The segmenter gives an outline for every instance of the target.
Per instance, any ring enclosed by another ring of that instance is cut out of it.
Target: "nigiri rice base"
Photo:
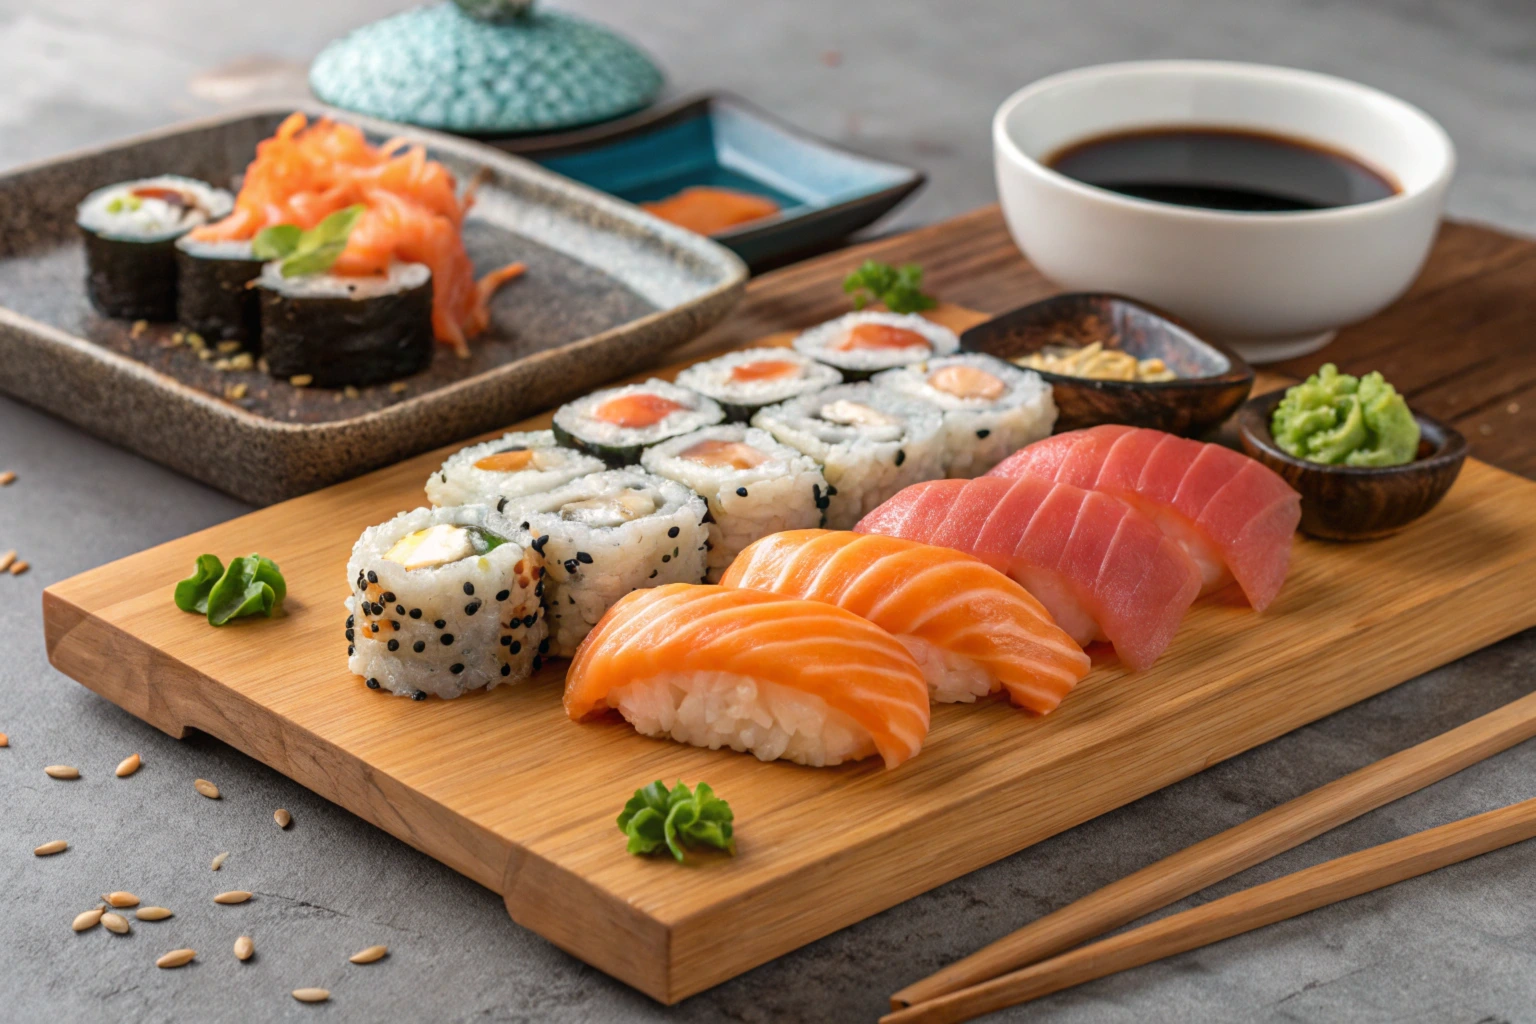
[[[971,702],[1000,688],[1000,683],[984,668],[971,659],[932,644],[918,637],[904,635],[895,637],[909,652],[920,669],[929,688],[931,699],[937,703]]]
[[[811,767],[835,765],[875,754],[872,736],[848,715],[828,706],[821,697],[763,680],[726,672],[661,673],[611,690],[607,699],[643,736],[662,737],[710,749],[726,747],[770,761],[780,758]]]

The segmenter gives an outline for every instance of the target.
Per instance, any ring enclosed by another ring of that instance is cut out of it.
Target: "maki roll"
[[[719,402],[729,421],[746,423],[760,408],[841,383],[841,373],[801,352],[782,348],[752,348],[733,352],[691,366],[679,373],[676,383]]]
[[[633,590],[675,582],[698,583],[704,575],[707,537],[705,501],[681,484],[632,467],[591,474],[556,490],[507,503],[506,514],[531,536],[530,547],[541,556],[546,567],[542,593],[550,631],[550,653],[568,657],[613,603]]]
[[[271,375],[282,378],[308,377],[314,385],[325,387],[372,384],[414,374],[429,366],[435,346],[432,322],[433,297],[431,272],[425,264],[393,262],[386,274],[354,277],[325,273],[284,277],[280,262],[266,263],[257,279],[260,293],[261,347]]]
[[[755,415],[752,424],[820,463],[829,486],[825,526],[837,530],[851,529],[859,519],[906,486],[942,476],[942,455],[939,438],[943,418],[935,408],[868,382],[842,385],[766,408]]]
[[[944,418],[941,436],[944,475],[953,478],[970,478],[981,475],[1018,449],[1050,435],[1057,413],[1050,386],[1035,372],[1020,369],[988,354],[962,353],[883,372],[872,378],[872,383],[929,404],[939,410]]]
[[[797,336],[792,343],[795,349],[839,370],[847,381],[863,380],[880,371],[908,365],[955,352],[959,346],[958,336],[949,329],[915,314],[899,314],[884,312],[855,312],[808,329]]]
[[[500,438],[464,448],[450,457],[427,481],[425,489],[429,501],[436,506],[481,503],[503,508],[507,500],[549,491],[578,478],[605,468],[602,461],[593,456],[557,445],[552,431],[509,432]]]
[[[553,432],[561,444],[589,452],[616,466],[638,462],[643,448],[668,438],[723,421],[724,413],[716,402],[687,388],[656,379],[640,383],[601,390],[561,406],[553,416]]]
[[[87,291],[91,302],[104,316],[133,319],[170,320],[175,316],[177,291],[175,242],[191,229],[227,215],[233,208],[233,196],[204,182],[177,176],[160,176],[106,186],[89,194],[77,207],[77,224],[84,239],[87,267]]]
[[[542,567],[514,523],[482,505],[434,509],[420,508],[365,530],[355,545],[347,568],[351,591],[347,601],[348,669],[367,680],[368,687],[423,699],[429,693],[450,699],[472,689],[525,679],[539,667],[539,650],[547,632],[538,597]]]
[[[761,538],[775,532],[821,526],[824,508],[831,502],[830,487],[816,462],[759,429],[736,423],[705,428],[656,444],[642,454],[642,465],[650,472],[688,486],[706,500],[712,521],[708,524],[709,548],[707,554],[708,582],[716,582],[741,549]]]
[[[249,351],[260,352],[260,295],[252,285],[262,271],[263,261],[253,255],[250,241],[240,240],[204,240],[194,231],[175,241],[177,284],[176,318],[184,326],[212,342],[230,340],[241,341]]]

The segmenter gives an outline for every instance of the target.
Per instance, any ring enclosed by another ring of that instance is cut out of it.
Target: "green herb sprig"
[[[197,560],[193,575],[179,582],[174,589],[174,602],[180,610],[205,615],[211,626],[222,626],[236,618],[259,614],[270,618],[279,609],[286,595],[286,582],[277,565],[269,559],[256,554],[235,558],[226,569],[217,555],[203,554]]]
[[[313,228],[305,231],[293,224],[278,224],[263,229],[252,239],[252,255],[261,260],[281,260],[280,271],[283,277],[307,276],[324,273],[333,266],[346,246],[349,236],[366,209],[363,204],[355,204],[326,216]]]
[[[906,264],[898,268],[878,261],[868,260],[843,280],[843,292],[853,295],[853,306],[857,310],[875,302],[883,303],[892,313],[913,313],[935,308],[937,300],[921,290],[924,271],[920,265],[913,263]]]
[[[734,853],[733,814],[728,804],[715,796],[709,784],[701,783],[692,792],[681,780],[669,791],[662,781],[658,780],[634,792],[617,819],[618,828],[628,837],[628,852],[635,855],[650,854],[665,845],[679,863],[685,861],[684,846],[708,846]]]

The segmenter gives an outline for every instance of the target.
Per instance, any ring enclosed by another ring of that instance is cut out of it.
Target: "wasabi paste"
[[[1292,456],[1320,464],[1359,467],[1387,467],[1405,464],[1415,459],[1420,437],[1419,427],[1402,396],[1376,371],[1359,378],[1340,373],[1332,363],[1323,365],[1318,373],[1288,390],[1272,415],[1271,432],[1277,445]]]

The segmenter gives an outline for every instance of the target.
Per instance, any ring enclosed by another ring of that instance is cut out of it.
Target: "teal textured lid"
[[[558,11],[535,9],[529,0],[461,0],[412,9],[361,28],[324,49],[310,69],[310,88],[326,103],[377,117],[460,133],[495,134],[557,130],[607,120],[649,105],[660,89],[663,75],[647,56],[628,41],[598,25]]]

